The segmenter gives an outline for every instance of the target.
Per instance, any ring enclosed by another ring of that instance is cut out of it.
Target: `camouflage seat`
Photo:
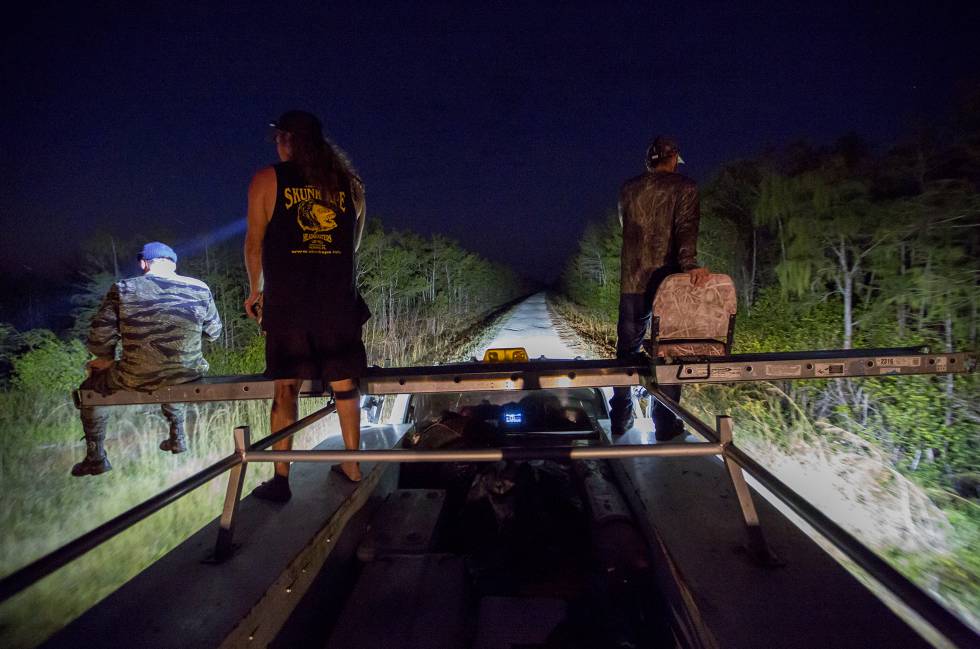
[[[657,291],[654,301],[650,343],[648,347],[651,356],[669,358],[712,356],[730,355],[736,314],[737,298],[734,284],[729,276],[722,274],[711,274],[705,283],[698,287],[693,287],[689,275],[680,273],[671,275],[665,279]]]

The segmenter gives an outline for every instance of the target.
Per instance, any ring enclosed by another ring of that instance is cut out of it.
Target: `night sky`
[[[949,115],[957,83],[978,78],[980,3],[876,3],[882,10],[815,6],[736,9],[733,3],[479,3],[262,3],[231,10],[166,2],[30,9],[22,2],[19,16],[7,14],[3,43],[2,158],[0,266],[6,281],[35,274],[61,275],[82,241],[96,232],[117,233],[122,239],[160,226],[174,232],[178,246],[244,217],[247,181],[258,168],[275,160],[267,122],[287,108],[303,108],[320,115],[330,136],[348,152],[367,184],[369,215],[393,227],[440,233],[540,280],[558,275],[586,220],[613,207],[620,182],[641,171],[645,144],[659,132],[674,134],[688,163],[684,173],[705,181],[721,163],[799,138],[827,143],[852,130],[881,145],[895,139],[914,120]]]

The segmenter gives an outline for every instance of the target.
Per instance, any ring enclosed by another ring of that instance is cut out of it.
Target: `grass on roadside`
[[[752,383],[748,384],[687,386],[682,394],[683,403],[706,422],[713,422],[717,413],[733,416],[736,442],[763,464],[782,462],[783,469],[811,465],[835,466],[840,488],[848,490],[857,503],[873,505],[866,510],[883,521],[893,514],[888,508],[902,507],[905,520],[922,527],[923,535],[913,552],[890,543],[877,543],[871,536],[873,525],[850,529],[907,576],[980,629],[980,503],[962,498],[946,489],[913,485],[909,477],[900,473],[870,441],[824,422],[813,422],[790,394],[783,392],[777,383]],[[616,322],[589,312],[562,296],[549,295],[549,306],[595,349],[597,356],[611,357],[615,351]],[[891,538],[898,539],[902,531],[897,523]],[[876,539],[889,538],[883,534]]]
[[[268,402],[256,401],[193,405],[188,413],[189,451],[177,456],[159,451],[156,444],[167,435],[167,425],[156,407],[125,407],[113,409],[106,446],[114,470],[102,475],[79,478],[69,476],[70,467],[84,455],[84,444],[76,410],[65,396],[32,397],[0,391],[0,428],[6,432],[0,451],[0,481],[4,494],[4,506],[0,511],[0,573],[9,574],[225,456],[233,451],[232,430],[237,425],[249,425],[253,440],[268,435]],[[0,605],[0,645],[12,649],[35,646],[54,631],[87,610],[220,514],[226,482],[220,476]],[[323,428],[297,435],[296,448],[308,448],[323,436]],[[247,472],[245,494],[266,477],[272,468],[260,468]],[[304,414],[326,403],[324,399],[304,399],[301,406]]]

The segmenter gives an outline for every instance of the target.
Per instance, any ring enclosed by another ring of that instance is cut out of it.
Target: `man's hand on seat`
[[[705,284],[710,274],[710,270],[706,267],[693,268],[687,272],[691,279],[692,284],[696,287],[699,287]]]

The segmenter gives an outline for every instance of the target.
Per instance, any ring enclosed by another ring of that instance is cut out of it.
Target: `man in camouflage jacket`
[[[694,181],[676,172],[677,164],[683,162],[673,139],[660,136],[647,149],[646,172],[625,182],[620,192],[619,212],[623,230],[621,261],[621,293],[617,331],[617,358],[628,358],[641,352],[643,340],[650,325],[653,300],[659,286],[669,274],[688,272],[694,285],[698,285],[706,280],[709,274],[708,268],[699,268],[696,257],[700,213],[698,191]],[[619,435],[630,429],[633,423],[632,404],[629,388],[616,388],[611,402],[611,433]],[[657,438],[664,441],[682,433],[681,424],[668,409],[657,403],[653,412]],[[664,386],[663,393],[676,400],[680,398],[680,386]]]
[[[176,274],[177,256],[170,247],[158,241],[145,245],[139,259],[143,275],[119,281],[112,285],[93,319],[87,343],[88,349],[96,358],[88,363],[90,374],[81,387],[104,394],[119,390],[151,391],[163,385],[178,384],[198,379],[208,370],[208,364],[202,354],[202,336],[213,342],[220,334],[222,326],[209,286],[199,280]],[[72,467],[72,475],[78,476],[99,474],[112,469],[103,446],[108,413],[107,407],[85,406],[80,409],[87,447],[85,459]],[[161,449],[176,454],[186,450],[184,423],[186,407],[182,404],[162,404],[161,409],[170,426],[170,437],[159,444]],[[117,346],[121,343],[121,356],[117,358]]]

